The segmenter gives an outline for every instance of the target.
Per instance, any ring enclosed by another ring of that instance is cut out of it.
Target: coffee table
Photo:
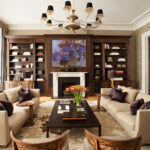
[[[66,129],[75,128],[86,128],[97,127],[98,129],[98,135],[101,136],[101,125],[97,119],[94,113],[90,107],[86,100],[83,100],[82,108],[83,106],[87,114],[86,119],[87,120],[81,120],[69,121],[65,121],[61,118],[63,118],[63,114],[59,114],[57,113],[58,111],[58,107],[60,103],[60,101],[56,101],[55,103],[49,119],[47,126],[46,137],[49,138],[49,132],[50,128],[68,128]],[[74,100],[70,100],[70,110],[71,112],[73,108],[76,107],[73,101]]]

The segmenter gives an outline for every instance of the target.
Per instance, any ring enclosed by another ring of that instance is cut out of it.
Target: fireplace
[[[85,86],[85,74],[88,72],[51,72],[53,75],[52,80],[53,78],[53,98],[58,98],[62,96],[64,94],[62,94],[65,88],[71,85],[78,84],[82,86]],[[60,81],[58,80],[62,80],[61,82],[65,82],[61,84],[59,83]],[[60,78],[63,78],[63,81],[62,79]],[[84,94],[83,96],[85,96]]]
[[[58,80],[58,97],[67,98],[73,97],[72,93],[68,92],[65,91],[66,88],[73,85],[80,85],[80,77],[59,77]]]

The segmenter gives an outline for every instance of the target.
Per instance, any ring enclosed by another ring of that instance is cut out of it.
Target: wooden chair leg
[[[7,149],[7,145],[3,145],[4,150],[6,147]]]

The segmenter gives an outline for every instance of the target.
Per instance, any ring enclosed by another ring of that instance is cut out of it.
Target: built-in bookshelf
[[[45,43],[41,43],[42,42],[38,43],[35,43],[35,88],[40,88],[40,92],[43,93],[45,92],[45,87],[44,89],[45,85]]]
[[[105,43],[104,47],[105,49],[105,80],[108,80],[108,72],[112,70],[113,72],[114,70],[114,81],[122,81],[127,80],[127,54],[126,56],[127,52],[126,43]]]
[[[9,75],[9,79],[10,81],[17,80],[28,80],[33,81],[34,73],[34,64],[33,60],[34,58],[34,43],[9,43]]]
[[[108,76],[109,71],[113,71],[114,72],[114,76],[113,78],[115,82],[116,85],[120,84],[127,85],[128,83],[128,57],[127,59],[128,53],[128,38],[118,38],[114,37],[110,38],[105,37],[105,38],[98,37],[93,40],[93,73],[92,71],[93,79],[93,92],[95,93],[99,93],[101,87],[110,87],[110,80]]]

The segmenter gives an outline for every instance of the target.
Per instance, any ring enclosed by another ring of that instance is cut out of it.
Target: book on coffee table
[[[84,110],[83,112],[63,112],[63,114],[62,119],[65,120],[86,120],[87,118],[87,114]]]

